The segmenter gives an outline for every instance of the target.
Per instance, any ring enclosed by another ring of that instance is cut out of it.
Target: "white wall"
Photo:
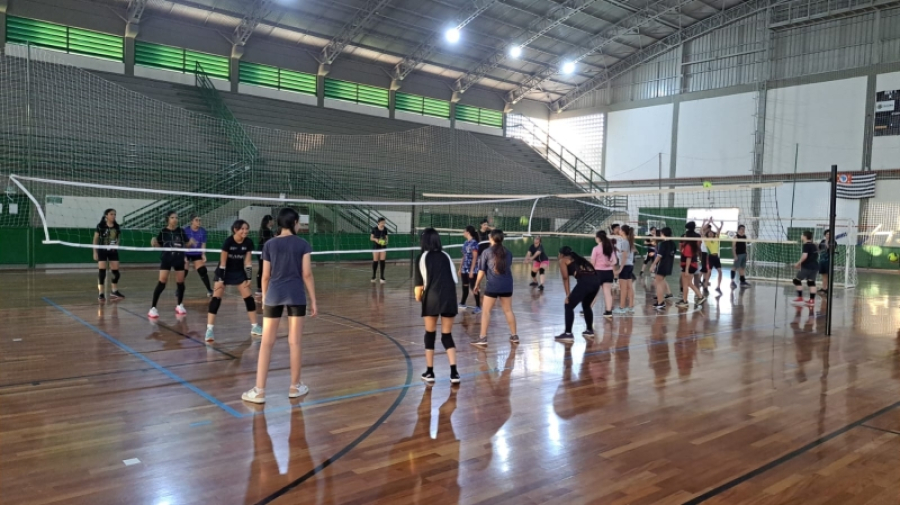
[[[436,126],[446,127],[450,127],[450,121],[449,119],[417,114],[396,110],[395,113],[395,119],[405,121]]]
[[[44,207],[48,227],[86,228],[91,230],[98,224],[103,215],[103,211],[108,208],[114,208],[117,213],[117,219],[120,224],[127,227],[127,222],[123,219],[130,213],[154,202],[156,200],[138,199],[108,198],[65,196],[58,197],[48,194]],[[56,198],[60,198],[62,200],[57,203]]]
[[[168,82],[192,86],[196,85],[196,76],[191,73],[178,72],[164,69],[147,67],[139,65],[135,65],[134,70],[134,76],[139,77]],[[209,78],[215,88],[221,91],[230,91],[230,82],[226,80],[215,78]]]
[[[873,137],[872,157],[871,168],[875,170],[884,169],[900,169],[900,136],[885,136],[881,137]],[[884,74],[876,75],[876,93],[880,91],[887,91],[900,89],[900,72]]]
[[[325,98],[324,103],[325,107],[334,109],[347,111],[362,114],[387,118],[389,117],[389,110],[385,108],[366,105],[340,100]]]
[[[756,102],[754,93],[744,93],[708,99],[685,101],[680,104],[678,127],[676,173],[677,177],[699,177],[711,175],[724,176],[746,175],[752,171]]]
[[[39,48],[31,47],[31,56],[33,60],[42,61],[46,61],[51,63],[67,65],[85,69],[120,74],[124,74],[124,63],[105,59],[86,56],[75,54],[70,54],[45,48]],[[10,56],[26,58],[28,54],[28,50],[25,45],[15,44],[8,44],[6,47],[6,53]]]
[[[671,150],[673,104],[610,112],[608,116],[605,178],[612,181],[625,180],[657,179],[659,175],[658,153],[662,153],[662,175],[664,179],[669,177],[669,154]]]
[[[863,146],[867,77],[849,79],[781,88],[769,90],[767,102],[765,173],[792,173],[794,168],[795,145],[800,144],[798,172],[820,172],[830,170],[831,165],[837,164],[841,171],[853,171],[861,169]]]
[[[268,98],[315,106],[317,103],[317,96],[285,90],[280,90],[271,88],[241,83],[238,84],[238,93]]]
[[[814,182],[786,183],[777,189],[778,215],[784,220],[792,218],[807,219],[812,218],[817,219],[827,224],[829,213],[829,202],[830,184],[824,181]],[[849,219],[858,224],[859,216],[860,200],[837,199],[837,219]]]

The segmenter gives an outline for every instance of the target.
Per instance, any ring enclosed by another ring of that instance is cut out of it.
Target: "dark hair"
[[[113,208],[109,208],[105,210],[104,209],[103,215],[100,220],[98,224],[98,226],[102,226],[105,221],[107,216],[110,212],[114,212],[116,210]],[[118,227],[118,223],[115,219],[113,225]]]
[[[384,217],[379,217],[379,220],[378,218],[377,223],[386,222],[386,218]]]
[[[502,244],[505,237],[501,229],[495,229],[490,232],[490,237],[495,243],[489,247],[493,253],[495,262],[494,267],[494,272],[501,275],[506,273],[508,268],[508,260],[505,247]]]
[[[830,235],[830,230],[825,230],[823,234],[823,236],[828,235]]]
[[[474,238],[477,236],[477,232],[474,226],[470,225],[469,225],[465,227],[465,232],[467,232],[470,236],[470,237]]]
[[[260,226],[260,237],[264,236],[268,229],[269,224],[274,220],[272,215],[267,214],[262,218]]]
[[[802,236],[806,238],[808,240],[812,240],[813,236],[813,232],[808,230],[802,232]]]
[[[696,226],[696,224],[694,221],[690,221],[685,224],[685,229],[692,231],[695,230]]]
[[[424,230],[420,239],[421,248],[422,252],[437,252],[442,251],[442,245],[439,233],[434,228],[430,227]]]
[[[299,214],[295,209],[288,207],[286,208],[282,208],[278,213],[277,221],[276,222],[279,229],[288,229],[291,234],[295,234],[295,227],[299,220]],[[265,217],[263,220],[265,224]],[[272,216],[265,216],[270,217]]]
[[[559,255],[570,257],[575,264],[577,269],[585,271],[594,271],[595,269],[593,265],[590,261],[576,253],[568,246],[564,246],[559,249]]]
[[[655,226],[651,226],[650,228],[649,226],[649,231],[651,232],[656,231],[656,227]]]
[[[189,215],[189,219],[188,221],[189,223],[196,219],[201,217],[197,214],[193,213]]]
[[[634,230],[631,226],[627,225],[622,225],[621,230],[626,234],[626,238],[629,244],[629,251],[635,251],[635,237]]]
[[[745,230],[745,225],[743,224],[739,224],[738,226],[738,230],[742,229],[743,227]]]
[[[620,228],[620,224],[618,223],[612,223],[610,227],[611,231],[613,229]]]
[[[177,211],[173,210],[170,210],[166,212],[166,219],[170,218],[173,214],[177,214]]]
[[[233,234],[238,230],[239,230],[246,225],[249,229],[249,225],[245,220],[241,219],[237,219],[231,226],[231,230]]]
[[[486,218],[482,220],[480,224],[489,224],[489,220]]]
[[[671,228],[667,227],[664,227],[661,231],[662,236],[666,237],[670,237],[672,236],[672,232]]]
[[[596,238],[599,239],[602,247],[602,251],[605,256],[610,257],[613,255],[614,247],[605,230],[601,230],[596,233]]]

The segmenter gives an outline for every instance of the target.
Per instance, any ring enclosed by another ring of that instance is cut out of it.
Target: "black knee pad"
[[[807,280],[807,286],[810,287],[815,287],[816,285],[816,281],[814,280]]]
[[[254,299],[253,296],[249,296],[243,299],[247,310],[249,312],[255,312],[256,308],[256,304]]]
[[[455,343],[453,339],[452,334],[448,333],[442,333],[441,337],[441,341],[444,348],[448,350],[455,347]]]
[[[112,270],[112,280],[111,280],[113,284],[117,284],[120,278],[120,274],[119,270]]]
[[[205,266],[201,266],[201,267],[197,269],[197,273],[203,278],[208,278],[208,271],[206,267]]]
[[[545,269],[543,268],[539,268],[539,274],[544,275],[545,273]]]
[[[800,279],[796,278],[794,278],[792,282],[793,282],[794,285],[799,287],[800,286],[802,285],[802,281]]]
[[[222,299],[218,297],[213,297],[210,301],[208,311],[208,313],[215,315],[218,311],[220,307]]]
[[[537,273],[533,271],[531,273],[531,277],[534,278],[536,277]]]
[[[99,269],[98,272],[98,280],[99,280],[98,284],[103,285],[105,284],[106,275],[107,275],[106,269]]]
[[[424,339],[425,345],[426,350],[434,350],[435,346],[436,336],[436,331],[426,331]]]

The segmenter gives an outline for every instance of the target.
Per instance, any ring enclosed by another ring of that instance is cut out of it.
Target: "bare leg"
[[[511,334],[512,335],[517,335],[517,324],[515,316],[512,310],[512,300],[510,296],[505,298],[500,298],[501,306],[507,321]]]
[[[481,326],[481,336],[486,336],[489,327],[491,316],[491,312],[496,302],[496,298],[484,296],[482,301]]]
[[[302,355],[301,348],[303,324],[304,324],[304,317],[289,317],[289,335],[290,357],[291,381],[291,386],[295,386],[301,382],[301,362]],[[273,344],[274,342],[274,333],[273,335]],[[269,351],[272,351],[270,346]]]
[[[613,302],[612,299],[612,283],[604,283],[602,288],[604,295],[604,300],[606,304],[606,311],[611,311]]]
[[[265,389],[271,357],[271,353],[276,340],[276,336],[280,321],[280,318],[263,318],[263,333],[258,358],[256,384],[257,389]],[[292,377],[293,375],[293,365],[292,367]],[[293,355],[291,363],[293,364]]]

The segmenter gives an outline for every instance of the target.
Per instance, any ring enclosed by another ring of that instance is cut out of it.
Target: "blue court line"
[[[189,427],[197,427],[211,424],[211,421],[207,420],[205,421],[201,421],[190,423]]]
[[[62,307],[46,297],[42,297],[43,301],[90,329],[121,349],[139,359],[145,362],[149,365],[223,410],[233,416],[239,418],[244,416],[235,410],[186,380],[177,375],[161,365],[150,359],[93,325],[82,319],[68,310]]]

